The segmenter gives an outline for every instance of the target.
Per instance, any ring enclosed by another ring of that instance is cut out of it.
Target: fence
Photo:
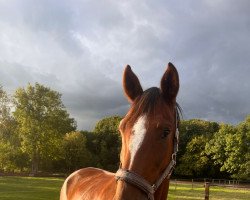
[[[191,180],[183,179],[175,179],[170,181],[170,188],[169,192],[168,199],[173,200],[182,200],[186,199],[195,200],[218,200],[218,199],[222,200],[233,199],[235,200],[250,199],[250,183],[237,180],[215,179],[189,179]]]

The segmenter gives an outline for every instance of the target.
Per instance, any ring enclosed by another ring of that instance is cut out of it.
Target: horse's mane
[[[124,124],[128,123],[131,124],[135,123],[135,120],[137,120],[139,116],[140,116],[144,114],[155,114],[156,111],[155,110],[156,106],[160,103],[162,103],[163,99],[161,94],[161,90],[155,86],[144,91],[142,95],[134,101],[132,105],[131,104],[131,109],[129,113],[125,116],[124,120],[126,121]],[[179,126],[179,122],[182,115],[182,110],[179,104],[176,101],[176,107],[177,123]]]

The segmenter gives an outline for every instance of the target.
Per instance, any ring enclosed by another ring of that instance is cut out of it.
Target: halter
[[[115,175],[117,181],[123,181],[128,183],[136,187],[145,192],[150,200],[154,200],[154,194],[159,187],[166,178],[169,179],[176,164],[176,156],[178,151],[179,135],[178,125],[177,110],[176,111],[176,128],[174,140],[174,151],[172,155],[172,159],[161,175],[152,186],[146,179],[143,178],[143,177],[132,171],[120,168],[118,170]]]

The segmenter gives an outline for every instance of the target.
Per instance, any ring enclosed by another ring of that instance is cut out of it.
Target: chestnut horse
[[[120,155],[120,169],[115,173],[108,172],[104,170],[95,168],[87,168],[81,169],[71,174],[65,181],[61,190],[60,200],[144,200],[146,199],[165,200],[167,197],[170,176],[175,164],[178,147],[178,131],[179,107],[176,102],[176,98],[179,88],[179,79],[177,70],[170,62],[161,80],[160,88],[152,87],[144,92],[137,77],[133,72],[128,64],[126,67],[123,76],[123,84],[124,92],[128,99],[131,105],[130,109],[124,118],[120,123],[119,128],[122,139],[122,147]]]

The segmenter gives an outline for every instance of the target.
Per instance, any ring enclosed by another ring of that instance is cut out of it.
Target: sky
[[[18,87],[26,87],[28,83],[41,83],[61,93],[63,102],[71,117],[75,117],[79,130],[92,130],[96,122],[106,116],[115,115],[123,115],[127,112],[129,105],[123,93],[122,86],[122,75],[125,65],[129,64],[137,75],[144,89],[155,86],[159,87],[160,81],[168,62],[172,62],[178,70],[180,79],[180,89],[177,101],[183,107],[184,119],[198,118],[214,121],[236,124],[243,120],[250,111],[250,1],[246,0],[205,0],[201,1],[191,0],[184,1],[178,0],[141,1],[83,0],[0,0],[0,84],[11,96]]]

